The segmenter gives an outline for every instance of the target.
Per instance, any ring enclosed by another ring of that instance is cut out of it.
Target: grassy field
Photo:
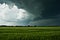
[[[0,27],[0,40],[60,40],[60,27]]]

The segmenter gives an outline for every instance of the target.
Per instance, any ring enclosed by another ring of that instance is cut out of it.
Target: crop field
[[[0,27],[0,40],[60,40],[60,27]]]

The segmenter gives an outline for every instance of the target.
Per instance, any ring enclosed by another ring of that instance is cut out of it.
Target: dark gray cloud
[[[36,21],[33,21],[29,23],[29,25],[33,25],[42,26],[60,26],[60,19],[56,18],[58,19],[44,19]]]

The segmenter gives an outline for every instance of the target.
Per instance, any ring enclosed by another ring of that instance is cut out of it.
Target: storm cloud
[[[15,5],[17,6],[18,9],[24,9],[29,12],[29,16],[31,14],[34,15],[34,17],[33,20],[27,19],[28,20],[20,21],[19,19],[17,23],[20,24],[20,22],[23,24],[23,21],[25,25],[27,23],[27,24],[31,24],[31,22],[34,22],[33,24],[34,25],[35,23],[37,23],[37,26],[39,24],[39,25],[43,25],[44,24],[46,26],[46,25],[50,25],[51,23],[52,25],[55,24],[55,25],[60,24],[58,23],[56,24],[56,22],[60,22],[60,16],[59,15],[60,15],[60,6],[59,5],[60,4],[59,1],[57,2],[56,0],[0,0],[0,2],[1,4],[6,3],[7,5],[9,5],[10,8],[12,8]],[[42,22],[38,22],[38,21],[42,21]],[[32,18],[33,16],[29,18]],[[49,20],[46,22],[46,20]],[[53,19],[55,22],[53,22]],[[51,21],[51,22],[48,22]],[[57,21],[57,20],[59,20]],[[35,21],[37,21],[35,22]],[[45,24],[45,23],[47,23]],[[50,23],[48,24],[48,23]],[[52,24],[52,23],[54,23]],[[51,19],[51,20],[50,20]],[[44,20],[44,21],[43,20]]]

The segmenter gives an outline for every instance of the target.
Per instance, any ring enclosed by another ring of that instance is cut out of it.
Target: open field
[[[0,40],[60,40],[60,27],[0,27]]]

